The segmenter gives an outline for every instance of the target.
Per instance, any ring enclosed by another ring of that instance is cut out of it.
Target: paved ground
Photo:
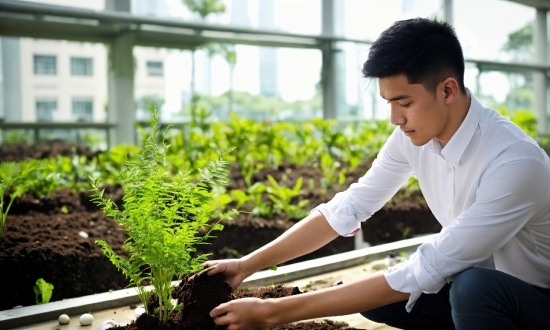
[[[360,278],[367,274],[372,273],[385,267],[383,259],[379,261],[375,261],[367,264],[341,270],[310,277],[286,283],[286,285],[297,286],[303,291],[309,289],[319,289],[329,287],[340,281],[346,282]],[[349,326],[361,329],[375,330],[392,330],[397,329],[386,325],[373,322],[363,317],[359,314],[353,314],[349,315],[336,317],[331,317],[328,319],[346,322]]]

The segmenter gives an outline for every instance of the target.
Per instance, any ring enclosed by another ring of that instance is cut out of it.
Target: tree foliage
[[[183,4],[192,12],[198,14],[204,21],[209,14],[221,13],[225,12],[226,8],[221,0],[182,0]]]

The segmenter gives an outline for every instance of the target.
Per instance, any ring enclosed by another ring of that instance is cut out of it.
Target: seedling
[[[130,159],[117,178],[124,191],[123,208],[119,209],[112,200],[103,197],[104,191],[99,189],[99,180],[92,182],[93,201],[118,223],[123,226],[129,238],[123,246],[131,255],[128,259],[118,256],[105,241],[96,241],[108,258],[130,281],[130,285],[136,286],[140,300],[147,307],[146,301],[150,293],[145,290],[144,284],[149,281],[159,299],[159,308],[154,311],[146,310],[150,314],[157,313],[161,324],[165,324],[169,319],[175,307],[171,301],[171,282],[174,278],[181,279],[186,275],[202,269],[202,263],[207,260],[207,255],[194,256],[197,246],[212,236],[210,232],[223,229],[223,225],[218,222],[212,224],[208,223],[213,216],[229,219],[238,212],[234,210],[227,213],[219,213],[212,188],[215,185],[225,185],[229,183],[227,170],[228,164],[224,159],[226,152],[222,153],[217,160],[208,162],[205,169],[199,169],[200,177],[195,183],[190,172],[179,172],[174,174],[167,170],[166,157],[167,144],[156,144],[158,113],[153,115],[151,125],[152,129],[146,134],[143,152],[135,159]]]
[[[0,219],[0,237],[2,236],[4,227],[8,213],[15,199],[22,195],[37,183],[36,175],[33,175],[38,163],[35,160],[31,162],[10,162],[0,163],[0,212],[1,210]],[[10,200],[6,207],[4,197],[6,192],[11,189],[12,192],[9,195]]]
[[[49,283],[43,279],[41,278],[36,281],[36,282],[34,287],[33,287],[35,294],[36,300],[36,304],[45,304],[49,302],[51,298],[53,291],[54,287],[53,284]]]
[[[271,199],[274,204],[274,208],[281,214],[285,215],[285,221],[287,221],[295,219],[300,220],[305,217],[309,212],[304,208],[310,200],[302,200],[296,204],[292,203],[293,198],[299,196],[302,192],[302,186],[303,180],[301,176],[292,189],[280,185],[272,176],[268,175],[268,180],[271,185],[266,189],[270,194],[269,198]]]

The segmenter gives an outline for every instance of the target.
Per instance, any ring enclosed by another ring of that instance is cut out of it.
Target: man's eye
[[[400,104],[401,106],[407,108],[405,107],[409,107],[410,103],[406,103],[408,104]]]

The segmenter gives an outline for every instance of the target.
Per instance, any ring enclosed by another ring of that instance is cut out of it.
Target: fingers
[[[202,265],[206,268],[197,273],[191,276],[188,280],[188,281],[192,281],[195,277],[196,276],[201,276],[206,273],[209,276],[222,272],[226,269],[225,268],[222,270],[217,268],[218,264],[217,262],[206,262]]]
[[[202,264],[202,266],[205,268],[209,268],[218,264],[220,262],[218,261],[207,261]]]
[[[216,307],[212,310],[210,311],[210,315],[213,319],[214,317],[214,322],[219,325],[224,325],[228,323],[219,323],[217,322],[222,322],[228,317],[226,317],[229,310],[229,306],[228,303],[223,303]]]
[[[214,266],[209,268],[204,269],[197,273],[192,275],[188,279],[189,282],[193,281],[196,278],[194,277],[199,277],[203,275],[204,273],[209,271],[214,268],[216,267]]]

